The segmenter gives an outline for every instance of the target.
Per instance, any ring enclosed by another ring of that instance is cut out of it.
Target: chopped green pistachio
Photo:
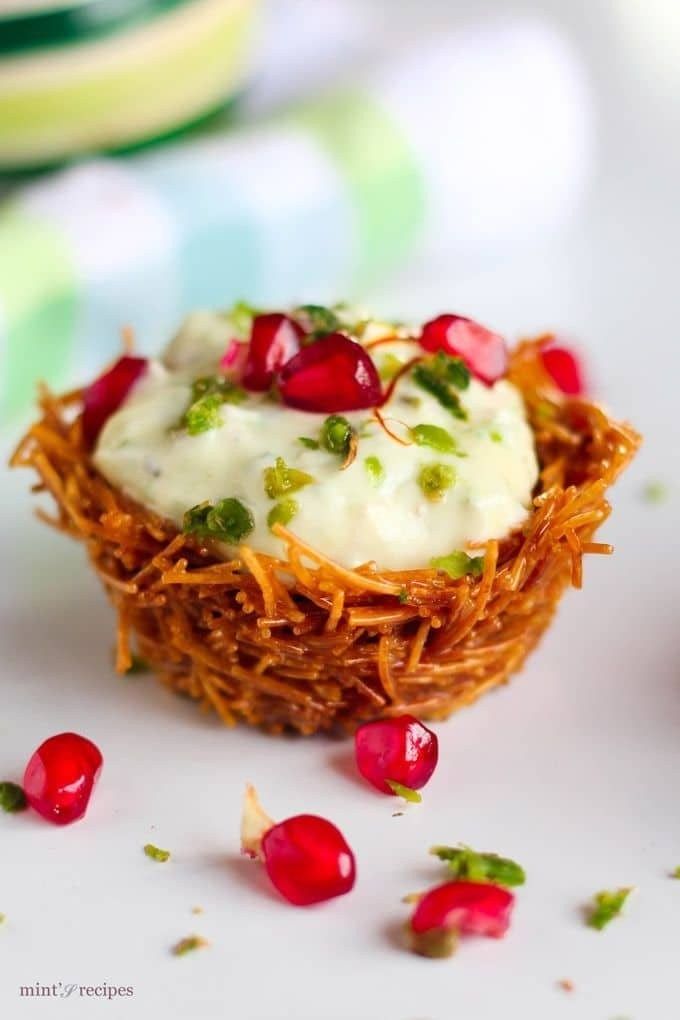
[[[334,332],[342,328],[342,323],[335,311],[331,308],[324,306],[312,304],[308,304],[297,307],[294,313],[295,318],[300,315],[307,319],[311,328],[311,334],[307,337],[307,341],[316,339]]]
[[[198,378],[192,385],[192,402],[184,414],[181,424],[185,427],[189,435],[197,435],[222,425],[222,419],[219,412],[222,405],[226,403],[238,403],[245,399],[246,392],[225,378],[216,376]]]
[[[161,849],[149,843],[145,845],[143,849],[145,854],[152,859],[159,862],[166,862],[171,856],[170,851]]]
[[[628,887],[623,887],[613,891],[602,891],[596,894],[593,899],[593,905],[588,914],[587,923],[590,927],[601,930],[621,913],[624,904],[632,889]]]
[[[442,453],[455,453],[457,448],[456,442],[452,435],[445,429],[438,426],[427,424],[418,424],[410,430],[410,435],[415,444],[432,448]]]
[[[407,604],[409,600],[409,593],[406,587],[402,587],[398,594],[398,600],[400,604]]]
[[[294,500],[289,498],[281,501],[274,505],[267,515],[267,523],[270,529],[276,524],[279,523],[285,526],[289,523],[297,513],[299,509],[298,503]]]
[[[6,812],[11,813],[24,810],[27,806],[27,800],[24,792],[21,786],[9,781],[0,782],[0,807]]]
[[[464,551],[455,551],[447,555],[439,557],[435,557],[430,560],[430,564],[437,569],[446,572],[453,580],[458,579],[468,574],[475,576],[479,576],[483,573],[484,557],[469,557]]]
[[[135,654],[131,654],[131,661],[130,665],[126,671],[126,675],[134,675],[144,673],[150,671],[150,665],[146,660]]]
[[[661,480],[653,480],[646,483],[643,489],[643,497],[645,501],[651,504],[657,504],[665,502],[669,495],[668,487]]]
[[[379,458],[373,455],[365,458],[364,465],[366,471],[372,484],[377,487],[384,480],[385,474],[384,468]]]
[[[386,382],[392,380],[403,366],[404,362],[392,353],[387,353],[381,359],[378,369],[379,376],[381,380]]]
[[[226,314],[233,324],[237,332],[245,337],[250,333],[253,318],[260,313],[260,310],[243,301],[237,301]]]
[[[182,939],[172,947],[172,954],[178,956],[182,956],[190,952],[209,945],[208,941],[200,936],[192,935]]]
[[[438,463],[424,464],[419,473],[417,481],[425,497],[432,501],[440,500],[446,490],[453,486],[455,482],[455,471],[450,465]]]
[[[461,404],[458,396],[454,389],[465,390],[469,384],[470,374],[464,363],[459,359],[450,357],[439,351],[435,356],[427,361],[416,365],[413,371],[413,378],[416,384],[436,398],[439,403],[455,417],[463,420],[467,419],[467,414]]]
[[[320,442],[312,438],[302,436],[298,437],[298,441],[304,446],[309,449],[316,450],[320,449]]]
[[[674,878],[675,879],[680,879],[680,865],[675,867],[673,871],[671,872],[670,877]]]
[[[213,506],[206,503],[197,505],[185,512],[183,522],[183,532],[205,538],[210,538],[235,544],[252,532],[254,525],[254,519],[249,509],[236,498],[225,498]]]
[[[276,499],[294,492],[315,481],[311,475],[303,471],[289,467],[281,457],[277,457],[274,467],[266,468],[264,472],[264,486],[267,496],[271,499]]]
[[[6,916],[4,913],[0,913],[0,925],[6,922]]]
[[[464,845],[458,847],[442,846],[433,846],[429,852],[446,863],[454,877],[474,881],[486,881],[509,887],[523,885],[526,878],[525,873],[521,866],[512,860],[493,853],[479,853]]]
[[[352,426],[347,419],[339,415],[332,415],[326,418],[321,428],[320,437],[321,445],[328,451],[345,457],[349,450],[353,432]]]
[[[385,780],[385,781],[395,795],[402,797],[406,801],[414,803],[419,803],[422,801],[422,797],[419,792],[396,781],[390,780]]]
[[[489,434],[491,441],[495,443],[501,443],[503,440],[503,436],[501,432],[496,429],[492,429]]]

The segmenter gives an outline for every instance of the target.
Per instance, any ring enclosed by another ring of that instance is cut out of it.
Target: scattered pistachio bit
[[[0,913],[0,925],[4,924],[6,920],[6,916],[4,913]]]
[[[461,578],[468,574],[475,576],[480,576],[483,571],[484,559],[482,556],[478,557],[470,557],[465,552],[459,551],[455,551],[447,555],[439,557],[435,557],[430,560],[431,566],[448,574],[452,579],[456,580]]]
[[[457,445],[455,440],[451,434],[445,429],[438,426],[426,424],[418,424],[410,430],[410,435],[415,444],[422,446],[429,447],[443,453],[455,453],[457,449]]]
[[[215,376],[197,378],[192,385],[192,402],[184,414],[181,423],[189,435],[197,435],[222,425],[222,420],[219,410],[224,403],[238,403],[244,400],[246,396],[245,391],[224,377]]]
[[[161,849],[149,843],[143,847],[145,855],[152,859],[159,862],[166,862],[171,856],[170,851]]]
[[[9,781],[2,781],[0,784],[0,806],[5,812],[12,813],[21,811],[27,808],[27,800],[24,792],[21,786]]]
[[[393,379],[402,367],[404,363],[393,353],[388,353],[384,355],[379,364],[378,373],[381,380],[387,382]]]
[[[277,503],[269,512],[267,516],[267,523],[270,529],[276,524],[279,523],[285,526],[289,523],[297,513],[299,509],[298,503],[293,499],[287,498]]]
[[[316,450],[320,449],[320,443],[316,440],[312,438],[302,436],[298,437],[298,441],[304,446],[309,449]]]
[[[491,441],[495,443],[502,443],[503,439],[502,433],[497,429],[492,429],[489,434]]]
[[[145,659],[138,655],[133,653],[131,656],[131,663],[127,670],[125,671],[126,675],[134,675],[144,673],[150,671],[150,665]]]
[[[670,873],[670,877],[671,877],[675,879],[680,879],[680,865],[675,867],[673,871]]]
[[[588,912],[587,925],[597,930],[601,930],[621,913],[624,904],[632,889],[631,887],[624,887],[611,891],[602,891],[596,894],[593,899],[593,905]]]
[[[419,803],[423,800],[421,794],[416,790],[410,788],[396,781],[390,780],[385,780],[385,781],[395,795],[402,797],[405,800],[412,803]]]
[[[366,471],[373,486],[379,486],[384,479],[385,475],[384,467],[378,457],[372,455],[365,458],[364,465]]]
[[[440,463],[432,463],[423,466],[419,473],[417,481],[425,497],[433,502],[441,499],[445,491],[455,484],[455,471],[451,466]]]
[[[355,433],[347,419],[339,415],[331,415],[325,419],[321,428],[320,437],[321,445],[330,452],[345,457],[349,450],[352,437]]]
[[[233,324],[237,332],[246,337],[250,333],[253,318],[260,313],[259,309],[243,301],[237,301],[226,314]]]
[[[431,358],[416,365],[413,371],[413,378],[417,385],[428,392],[437,399],[439,403],[455,417],[465,420],[467,415],[455,390],[465,390],[470,384],[470,373],[466,365],[461,359],[448,356],[441,351]]]
[[[669,493],[668,487],[661,480],[651,480],[646,483],[643,489],[643,497],[645,501],[651,504],[659,504],[664,502],[668,499]]]
[[[402,587],[398,594],[398,600],[400,604],[407,604],[409,600],[409,593],[407,587]]]
[[[200,504],[185,512],[183,522],[183,532],[205,538],[210,538],[235,544],[251,533],[254,527],[254,519],[249,509],[236,498],[225,498],[214,505]]]
[[[276,457],[275,467],[265,468],[264,473],[264,486],[267,496],[271,499],[277,499],[290,493],[295,492],[316,480],[311,475],[303,471],[288,466],[281,457]]]
[[[197,949],[209,946],[209,942],[201,936],[192,935],[182,939],[172,947],[172,954],[178,956],[182,956]]]
[[[293,314],[295,318],[302,316],[309,325],[311,332],[307,338],[307,342],[315,340],[334,332],[342,328],[342,323],[335,311],[331,308],[324,306],[312,304],[306,304],[296,308]]]
[[[493,853],[480,853],[460,843],[457,847],[445,846],[433,846],[429,852],[446,863],[454,877],[474,881],[487,881],[508,887],[512,887],[524,884],[526,878],[525,873],[521,866],[512,860]]]

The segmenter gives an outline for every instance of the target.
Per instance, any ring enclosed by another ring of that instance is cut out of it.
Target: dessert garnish
[[[173,946],[171,950],[172,954],[176,956],[183,956],[195,950],[209,946],[211,944],[204,938],[197,935],[191,935],[182,939]]]
[[[441,845],[432,847],[430,853],[446,863],[449,870],[456,878],[468,879],[475,882],[486,881],[508,887],[514,887],[524,884],[526,877],[523,868],[513,860],[494,853],[478,852],[467,846],[460,844],[454,847]]]
[[[412,715],[404,715],[398,717],[364,723],[355,732],[355,756],[358,770],[364,778],[380,792],[401,796],[408,800],[415,800],[414,794],[428,782],[436,768],[438,757],[438,740],[436,734]]]
[[[491,883],[456,880],[437,886],[418,898],[414,911],[405,928],[409,947],[417,954],[433,958],[449,957],[455,952],[459,937],[463,935],[474,934],[497,938],[503,937],[509,927],[515,896],[505,887]]]
[[[2,781],[0,784],[0,808],[6,812],[11,813],[22,811],[27,808],[28,804],[26,796],[22,787],[17,784],[10,781]]]
[[[170,859],[170,851],[159,848],[152,844],[149,843],[143,846],[143,850],[146,856],[157,862],[165,862]]]
[[[589,909],[587,917],[587,925],[599,931],[603,929],[614,919],[619,916],[628,897],[632,891],[632,887],[622,887],[616,890],[602,891],[596,894],[593,899],[593,905]]]
[[[86,738],[75,733],[65,732],[49,738],[40,745],[31,757],[26,768],[23,785],[27,800],[32,808],[53,824],[62,825],[71,823],[84,816],[93,790],[99,777],[103,762],[101,753],[95,744]]]

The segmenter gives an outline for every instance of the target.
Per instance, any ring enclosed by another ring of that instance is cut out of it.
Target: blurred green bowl
[[[81,154],[135,146],[172,133],[224,106],[241,89],[252,52],[259,0],[72,0],[68,3],[53,0],[13,1],[0,10],[0,170],[13,171],[62,162]]]

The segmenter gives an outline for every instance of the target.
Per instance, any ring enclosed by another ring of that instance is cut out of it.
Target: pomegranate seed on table
[[[434,956],[448,956],[454,951],[458,935],[473,934],[496,938],[502,938],[508,929],[514,904],[514,894],[504,887],[484,882],[460,881],[450,881],[428,891],[419,900],[407,926],[412,948],[423,955]]]
[[[301,326],[288,316],[280,313],[270,313],[256,316],[253,321],[243,377],[243,386],[252,391],[266,391],[271,387],[279,370],[299,352],[301,339],[305,334]]]
[[[110,369],[96,380],[86,389],[83,400],[82,426],[84,439],[89,446],[93,445],[106,421],[121,405],[132,387],[146,370],[148,362],[146,358],[124,355]]]
[[[93,789],[98,779],[103,763],[102,755],[96,745],[86,738],[74,733],[66,732],[49,738],[41,744],[31,757],[25,771],[23,783],[25,793],[31,807],[48,820],[59,825],[68,824],[77,820],[85,814]]]
[[[506,373],[508,358],[506,345],[503,338],[475,321],[463,316],[448,314],[443,314],[423,325],[419,344],[430,353],[441,351],[449,355],[461,358],[474,376],[487,384],[493,384]]]
[[[371,408],[380,404],[382,395],[380,380],[375,366],[369,354],[357,343],[340,333],[332,333],[303,348],[299,353],[284,365],[279,378],[279,388],[283,402],[287,405],[312,412],[331,413]]]
[[[555,346],[550,346],[541,350],[541,357],[544,368],[560,391],[569,396],[579,396],[585,392],[584,373],[579,359],[572,351],[565,347]]]
[[[422,788],[432,776],[438,761],[438,737],[411,714],[398,717],[365,723],[358,728],[355,734],[355,751],[357,767],[364,778],[383,793],[394,794],[395,790],[390,786],[390,782],[414,791]]]
[[[272,884],[283,897],[295,906],[307,906],[345,894],[353,888],[356,876],[354,855],[338,828],[328,820],[314,815],[297,815],[276,824],[263,810],[254,788],[248,785],[245,796],[241,828],[242,851],[248,855],[262,859]]]

